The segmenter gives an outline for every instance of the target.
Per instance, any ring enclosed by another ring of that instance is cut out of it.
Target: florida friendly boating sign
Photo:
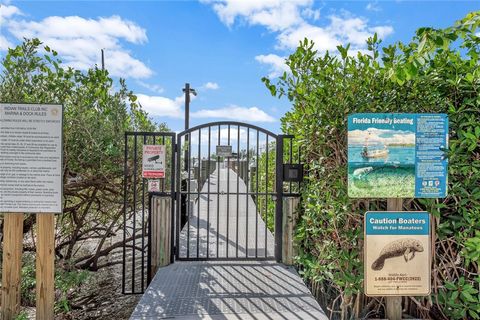
[[[430,239],[430,216],[428,212],[366,212],[365,217],[365,238],[364,255],[365,259],[364,270],[364,286],[366,295],[373,296],[424,296],[430,294],[430,272],[431,268]]]
[[[448,118],[446,114],[359,113],[348,116],[348,194],[352,198],[440,198],[447,196],[447,159],[445,155],[448,145]]]

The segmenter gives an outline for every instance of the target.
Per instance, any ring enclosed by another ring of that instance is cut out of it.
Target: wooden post
[[[55,228],[55,218],[53,213],[42,213],[37,215],[37,228],[38,232],[37,239],[36,266],[36,319],[41,320],[54,320],[54,244],[55,236],[54,232]]]
[[[293,242],[294,234],[296,226],[297,210],[300,201],[300,197],[284,197],[283,214],[283,229],[282,262],[286,265],[293,265],[294,261],[294,257],[297,253]]]
[[[402,296],[396,297],[386,297],[386,315],[387,319],[392,320],[398,320],[402,319]],[[387,201],[387,211],[403,211],[403,199],[399,198],[388,198]]]
[[[20,308],[21,272],[23,245],[23,227],[24,213],[4,213],[4,233],[3,237],[4,241],[3,254],[2,287],[2,296],[1,300],[2,312],[1,312],[3,320],[10,320],[15,318],[19,312]]]
[[[152,278],[160,266],[161,267],[166,266],[170,264],[171,250],[171,205],[172,205],[170,197],[162,197],[152,196],[152,234],[151,238],[152,242],[151,261],[151,272]]]

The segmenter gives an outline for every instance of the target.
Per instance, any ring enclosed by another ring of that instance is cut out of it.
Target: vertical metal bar
[[[216,244],[216,258],[220,257],[219,256],[219,216],[220,196],[220,158],[218,154],[217,155],[218,170],[217,173],[217,218],[216,231],[217,235]],[[217,145],[220,145],[221,141],[221,127],[219,124],[218,129],[218,141]]]
[[[226,256],[228,259],[229,255],[229,233],[230,225],[229,218],[230,212],[229,214],[230,186],[230,179],[229,181],[230,173],[230,157],[227,157],[227,204],[226,202],[227,208],[227,217],[226,244],[227,244],[226,251]],[[231,128],[229,124],[228,127],[228,131],[227,135],[228,141],[227,145],[230,145],[230,130]]]
[[[164,192],[165,192],[165,188],[167,176],[165,172],[165,174],[164,179],[161,179],[161,186],[162,184],[161,191]],[[165,147],[165,153],[167,153],[167,146],[166,148],[165,141],[165,135],[162,135],[162,145],[164,145]],[[166,166],[168,165],[164,164],[165,169],[168,167]],[[154,140],[153,144],[155,144],[155,137],[154,135]]]
[[[293,158],[292,160],[293,156],[293,138],[290,138],[290,142],[289,159],[289,163],[292,164]],[[290,180],[289,187],[289,193],[292,193],[292,183]],[[283,160],[282,158],[282,162],[283,164]]]
[[[265,238],[265,257],[267,257],[267,234],[268,214],[268,177],[269,173],[268,168],[268,160],[269,162],[268,151],[269,146],[268,143],[268,134],[266,134],[266,168],[265,187],[265,228],[264,232]]]
[[[301,158],[301,150],[299,145],[298,148],[298,163],[300,164],[302,163]],[[298,188],[297,192],[300,192],[300,188],[301,182],[299,182],[301,181],[297,182],[297,188]]]
[[[127,198],[128,196],[127,191],[128,169],[128,136],[125,132],[124,141],[124,196],[123,225],[123,244],[124,242],[123,248],[122,271],[122,294],[125,294],[126,278],[126,226],[127,222],[126,220],[128,204]]]
[[[245,245],[246,251],[246,258],[248,258],[248,239],[249,241],[248,232],[249,220],[248,220],[249,200],[250,195],[249,194],[249,176],[250,172],[249,161],[249,156],[250,152],[249,147],[250,134],[249,127],[247,127],[247,144],[246,148],[247,152],[247,157],[246,161],[247,163],[246,182],[245,180],[246,186],[246,236],[246,247]]]
[[[210,178],[211,162],[210,164],[211,158],[211,128],[209,125],[208,130],[208,156],[207,169],[206,176],[208,177],[207,194],[207,258],[209,258],[209,255],[210,227]]]
[[[239,183],[240,163],[240,124],[237,129],[237,184],[236,188],[237,193],[236,212],[236,258],[238,258],[238,253],[239,241],[238,237],[239,231]]]
[[[187,207],[187,258],[191,257],[190,256],[190,251],[189,253],[190,245],[190,203],[191,181],[191,133],[188,133],[188,151],[186,160],[187,162],[188,177],[187,186],[187,198],[186,196],[187,202],[186,201]]]
[[[283,135],[277,135],[276,166],[276,197],[277,195],[276,203],[275,226],[275,258],[278,262],[282,262],[282,240],[283,232],[282,227],[283,195]]]
[[[177,144],[176,148],[177,158],[177,169],[176,178],[177,182],[176,189],[176,202],[177,206],[176,221],[175,226],[176,224],[176,235],[175,233],[176,238],[175,255],[177,259],[180,258],[180,236],[181,214],[181,199],[182,195],[181,172],[181,158],[182,154],[181,141],[182,136],[178,134],[177,139]],[[173,155],[176,152],[172,152]],[[173,138],[172,141],[173,143]],[[172,192],[173,194],[173,189]],[[172,206],[173,208],[173,203]]]
[[[201,129],[199,129],[198,132],[198,164],[197,185],[197,245],[197,252],[196,257],[199,258],[199,254],[200,240],[199,236],[200,234],[200,193],[201,171]]]
[[[148,243],[147,264],[147,287],[150,283],[152,278],[151,269],[152,263],[151,259],[152,251],[152,196],[149,192],[148,197]]]
[[[176,254],[176,250],[179,250],[177,245],[175,251],[174,240],[175,242],[175,195],[176,197],[175,188],[175,175],[176,169],[175,165],[176,155],[176,150],[175,139],[177,135],[173,134],[170,139],[171,139],[171,154],[170,177],[170,186],[171,208],[171,236],[170,240],[171,246],[171,251],[170,262],[173,263],[174,261],[174,255]],[[180,153],[178,153],[176,157],[180,158]],[[180,169],[180,166],[177,167]],[[180,183],[177,185],[180,186]]]
[[[144,277],[145,263],[144,264],[145,256],[145,180],[142,175],[142,224],[141,222],[142,231],[141,246],[142,244],[141,259],[141,281],[142,293],[144,290],[144,281],[145,281]],[[145,145],[147,140],[146,141],[147,138],[145,134],[143,137],[143,145]],[[143,151],[142,153],[142,161],[143,159]]]
[[[255,220],[256,218],[255,229],[255,258],[259,257],[258,256],[258,224],[259,206],[260,202],[259,201],[259,153],[259,132],[257,128],[256,154],[256,191],[255,189],[256,195],[256,215]]]
[[[135,293],[135,263],[136,239],[135,241],[136,235],[136,206],[137,196],[136,198],[137,192],[136,187],[137,187],[136,183],[137,177],[137,135],[135,135],[134,138],[134,169],[133,192],[133,229],[132,233],[133,237],[132,242],[133,240],[132,253],[132,293]]]

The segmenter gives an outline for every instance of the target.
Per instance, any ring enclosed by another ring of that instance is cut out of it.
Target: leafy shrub
[[[367,41],[368,52],[351,55],[348,46],[338,46],[339,56],[327,53],[322,55],[315,51],[313,43],[305,39],[286,61],[290,69],[274,83],[266,78],[262,79],[273,96],[287,96],[294,106],[282,119],[282,128],[285,133],[297,135],[297,145],[304,153],[308,170],[303,190],[302,212],[296,236],[300,251],[297,261],[305,278],[310,282],[315,291],[322,295],[328,290],[329,297],[321,297],[324,304],[335,318],[383,316],[381,300],[368,298],[363,295],[363,215],[366,210],[381,210],[386,208],[386,201],[349,199],[347,195],[347,116],[352,113],[363,112],[448,113],[450,129],[449,158],[449,196],[444,199],[409,199],[403,202],[406,210],[427,210],[434,215],[434,245],[432,273],[432,297],[408,298],[407,312],[414,316],[450,319],[476,318],[478,314],[478,271],[480,215],[480,71],[479,63],[480,41],[477,29],[480,24],[480,12],[473,12],[446,29],[419,28],[411,42],[381,47],[381,42],[375,35]]]

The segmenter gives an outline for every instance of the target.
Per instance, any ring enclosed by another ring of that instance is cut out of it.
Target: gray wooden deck
[[[206,193],[210,190],[210,195],[201,194],[198,201],[193,203],[189,223],[184,226],[180,234],[180,257],[187,257],[187,242],[189,246],[188,257],[197,258],[197,245],[199,258],[207,258],[207,242],[208,244],[208,258],[226,258],[228,249],[228,257],[261,257],[274,258],[274,238],[272,234],[265,226],[265,222],[257,211],[255,202],[250,195],[245,195],[247,190],[245,182],[238,177],[232,169],[220,168],[215,171],[203,185],[201,192]],[[238,196],[237,193],[245,193]]]
[[[160,268],[132,314],[131,319],[213,319],[217,320],[242,319],[248,320],[253,319],[288,320],[327,319],[324,313],[294,269],[272,261],[251,261],[178,261],[168,267]],[[237,257],[237,243],[239,257],[266,257],[273,257],[274,239],[270,231],[265,229],[265,223],[257,212],[253,199],[249,196],[237,196],[237,175],[230,169],[220,169],[213,173],[201,190],[207,192],[209,184],[211,192],[227,192],[227,187],[232,194],[211,195],[207,197],[202,196],[192,211],[190,226],[185,225],[180,235],[180,256],[187,257],[187,233],[190,238],[189,257],[197,257],[197,243],[199,257],[206,257],[208,244],[209,257],[226,257],[227,251],[230,257]],[[238,185],[238,192],[246,192],[246,184],[239,178]],[[229,222],[227,225],[227,196],[229,204],[228,217]],[[217,227],[217,203],[220,208]],[[238,224],[237,221],[237,198],[238,200]],[[216,244],[217,236],[219,240],[218,249]],[[239,235],[236,239],[237,227]]]
[[[249,320],[253,319],[290,320],[328,319],[294,269],[280,264],[268,261],[249,261],[235,262],[231,261],[215,262],[190,262],[181,261],[160,269],[132,314],[131,319],[193,319],[242,319]]]

